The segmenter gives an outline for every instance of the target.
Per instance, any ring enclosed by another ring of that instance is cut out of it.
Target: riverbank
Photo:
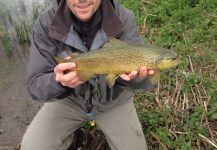
[[[0,68],[0,72],[1,72],[0,76],[1,80],[0,85],[0,93],[1,91],[0,98],[0,149],[3,150],[11,150],[15,148],[21,141],[27,127],[35,115],[42,105],[42,103],[34,101],[31,99],[25,87],[26,71],[24,62],[18,61],[15,62],[17,63],[8,63],[4,61],[5,62],[1,62],[1,64],[3,63],[8,64],[6,68]]]

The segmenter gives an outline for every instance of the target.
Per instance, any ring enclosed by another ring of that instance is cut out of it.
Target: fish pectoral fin
[[[72,53],[70,56],[72,60],[80,54],[78,53]]]
[[[116,75],[114,74],[109,74],[107,75],[106,76],[106,82],[110,89],[111,88],[112,88],[115,83]]]
[[[116,47],[125,46],[128,44],[126,42],[119,40],[113,37],[109,37],[107,42],[102,46],[104,47],[108,47],[106,48],[112,47]]]
[[[160,84],[160,72],[159,71],[155,71],[154,76],[153,74],[150,78],[151,83],[154,85],[158,84],[159,82]]]
[[[73,59],[79,55],[79,53],[72,53],[71,55],[64,58],[58,57],[54,57],[55,60],[59,63],[73,62]]]
[[[64,63],[69,62],[69,60],[58,57],[54,57],[55,61],[58,63]]]
[[[87,81],[96,76],[96,75],[88,71],[78,71],[80,79],[80,80],[84,82]]]
[[[62,62],[61,61],[61,59],[57,57],[54,57],[54,60],[58,63]]]

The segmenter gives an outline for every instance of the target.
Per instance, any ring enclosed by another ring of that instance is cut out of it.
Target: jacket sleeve
[[[54,44],[48,35],[48,31],[46,26],[42,24],[43,21],[39,18],[36,22],[34,26],[32,35],[31,40],[31,46],[27,69],[27,88],[29,93],[33,99],[38,100],[50,101],[52,99],[57,97],[61,97],[62,95],[66,94],[67,90],[67,89],[59,84],[55,79],[55,75],[53,70],[56,65],[56,63],[53,57],[55,55],[55,51],[57,50]]]
[[[144,41],[142,37],[140,36],[138,30],[137,32],[136,20],[135,22],[135,17],[132,11],[129,10],[120,5],[116,5],[117,9],[118,10],[121,17],[122,22],[124,26],[124,32],[120,38],[122,40],[127,42],[132,43],[144,44]],[[136,79],[130,81],[126,81],[120,78],[117,79],[117,82],[122,84],[126,86],[128,89],[135,90],[152,90],[156,86],[152,84],[150,80],[150,77],[147,77],[142,80],[140,78],[136,78]]]

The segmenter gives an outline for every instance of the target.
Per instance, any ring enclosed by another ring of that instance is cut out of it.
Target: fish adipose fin
[[[95,77],[96,75],[88,71],[78,71],[79,76],[81,81],[85,82],[86,81],[90,80],[90,79]]]
[[[160,83],[160,72],[159,71],[155,71],[154,75],[150,77],[150,79],[152,84],[155,85],[159,83]]]
[[[125,42],[117,39],[113,37],[109,37],[107,42],[103,45],[103,47],[110,48],[110,47],[114,48],[115,47],[119,47],[128,45],[129,44]]]
[[[108,88],[112,88],[115,83],[116,75],[114,74],[110,74],[106,75],[106,79],[107,85],[110,87]]]

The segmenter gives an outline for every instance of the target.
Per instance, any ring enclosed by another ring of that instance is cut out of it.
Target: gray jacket
[[[92,97],[92,103],[95,109],[99,111],[103,111],[113,106],[130,100],[133,96],[132,89],[139,89],[148,90],[153,88],[148,78],[146,78],[142,81],[131,81],[129,82],[118,79],[113,88],[107,88],[104,76],[99,76],[86,82],[77,88],[68,88],[55,81],[55,75],[53,71],[54,67],[58,64],[54,61],[54,56],[59,56],[64,57],[78,51],[80,53],[87,52],[87,48],[84,45],[76,32],[73,28],[71,20],[70,11],[66,4],[65,0],[60,1],[60,3],[54,0],[52,7],[40,14],[34,26],[31,41],[31,50],[28,65],[28,75],[27,84],[28,90],[32,98],[36,100],[42,100],[47,102],[65,98],[75,101],[83,101]],[[114,37],[127,42],[138,43],[143,43],[143,39],[139,37],[136,26],[133,13],[116,2],[114,0],[113,7],[111,2],[107,0],[102,0],[102,6],[103,14],[102,26],[98,31],[94,39],[90,50],[94,50],[103,46],[108,39],[108,37]]]

